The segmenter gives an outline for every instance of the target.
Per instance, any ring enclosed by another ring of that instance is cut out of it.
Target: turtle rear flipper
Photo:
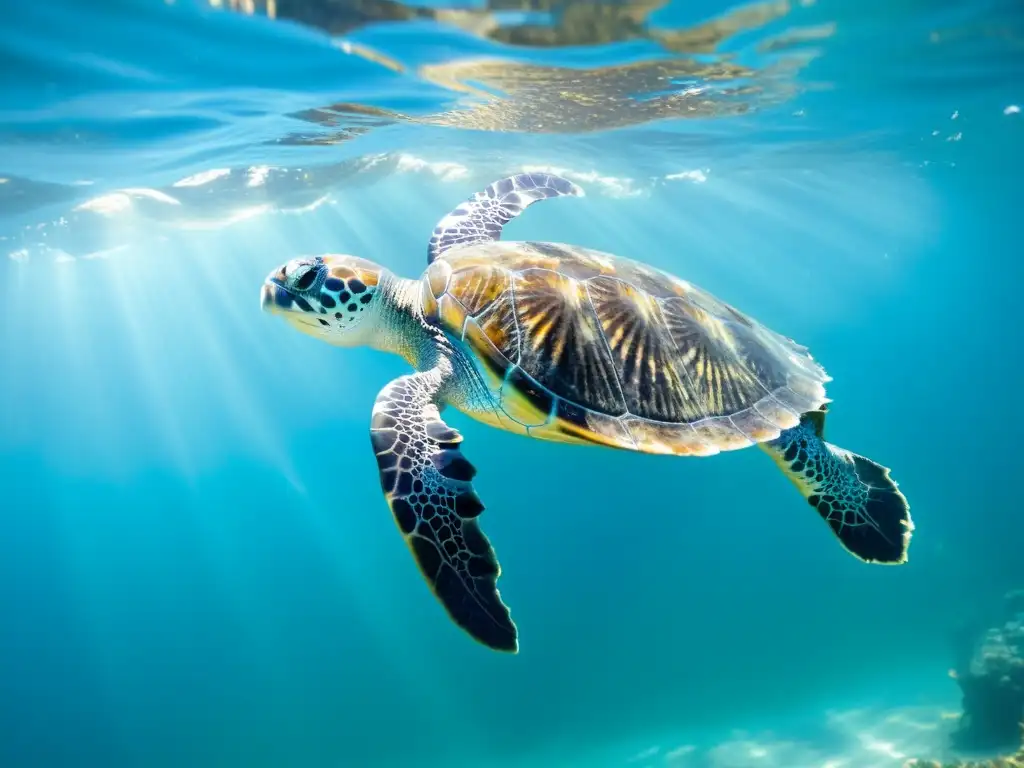
[[[775,440],[761,444],[826,522],[845,549],[862,561],[885,564],[901,564],[906,562],[913,525],[907,501],[886,468],[871,460],[826,442],[822,436],[824,414],[820,411],[805,415],[798,426],[785,431]]]

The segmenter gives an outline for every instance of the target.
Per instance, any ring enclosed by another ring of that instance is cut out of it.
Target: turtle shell
[[[823,384],[831,379],[800,345],[772,331],[703,290],[648,265],[589,249],[561,244],[497,241],[453,249],[429,266],[423,280],[423,313],[476,356],[479,373],[501,406],[501,413],[475,417],[543,439],[588,442],[654,453],[708,455],[772,439],[799,422],[800,415],[827,403]]]

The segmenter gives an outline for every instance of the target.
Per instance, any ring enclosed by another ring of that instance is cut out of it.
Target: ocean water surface
[[[1022,175],[1024,164],[1024,8],[1017,2],[786,0],[742,5],[709,0],[426,3],[301,1],[11,0],[0,33],[0,762],[6,767],[486,768],[896,768],[912,757],[952,759],[962,693],[955,678],[978,635],[1001,620],[1003,593],[1024,586],[1024,522],[1020,517]],[[509,224],[504,237],[573,243],[645,261],[697,284],[809,348],[832,376],[828,440],[892,467],[917,524],[906,565],[882,568],[852,558],[760,450],[685,459],[531,441],[445,411],[476,468],[486,530],[504,567],[499,586],[521,633],[518,655],[493,653],[454,627],[425,586],[383,500],[367,429],[377,391],[409,367],[398,357],[319,343],[260,311],[258,290],[269,271],[299,254],[357,253],[409,278],[423,273],[430,230],[447,211],[494,179],[523,170],[559,173],[585,188],[586,197],[540,203]]]

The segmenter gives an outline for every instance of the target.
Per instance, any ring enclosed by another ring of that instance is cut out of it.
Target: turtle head
[[[299,331],[339,346],[359,346],[371,342],[376,323],[373,316],[379,308],[378,288],[385,270],[375,263],[348,254],[293,258],[269,274],[261,288],[261,305],[263,310],[282,317]]]

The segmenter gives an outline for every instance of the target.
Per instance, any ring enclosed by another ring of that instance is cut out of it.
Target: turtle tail
[[[799,425],[785,431],[775,440],[761,445],[827,523],[844,548],[856,557],[870,563],[901,564],[906,562],[913,526],[908,503],[887,468],[869,459],[826,442],[823,437],[824,410],[805,414]]]

